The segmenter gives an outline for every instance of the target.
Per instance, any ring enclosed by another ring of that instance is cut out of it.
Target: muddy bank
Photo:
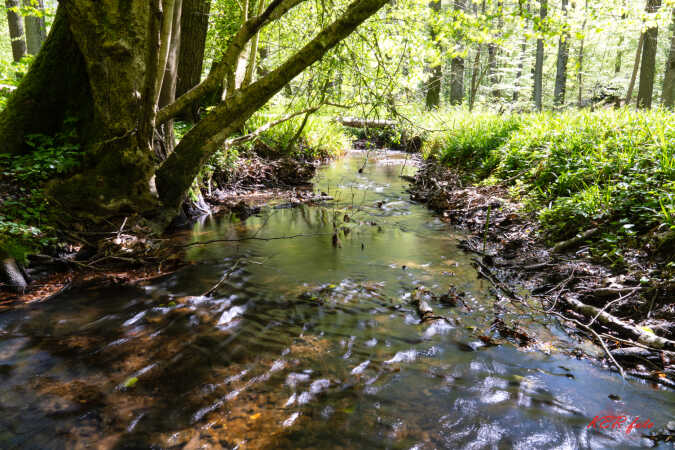
[[[472,233],[461,245],[465,250],[475,253],[477,270],[493,285],[497,294],[511,301],[526,303],[530,308],[555,316],[580,340],[589,339],[605,348],[605,364],[615,370],[675,387],[675,303],[675,281],[668,277],[664,262],[655,251],[633,251],[625,270],[613,270],[591,258],[586,241],[591,234],[578,236],[550,247],[545,244],[534,214],[524,212],[523,205],[513,200],[504,186],[473,186],[464,184],[459,174],[434,162],[427,162],[415,176],[410,189],[413,199],[424,203],[441,214],[445,220]],[[532,297],[526,301],[517,293],[523,290],[529,291]]]

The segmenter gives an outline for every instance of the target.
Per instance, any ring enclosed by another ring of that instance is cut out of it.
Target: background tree
[[[23,4],[25,12],[24,21],[25,19],[25,29],[27,50],[28,54],[35,55],[38,53],[46,37],[46,27],[44,19],[44,4],[43,0],[23,0]]]
[[[673,108],[675,105],[675,9],[674,7],[672,12],[671,33],[671,40],[668,58],[666,64],[663,86],[663,92],[662,97],[663,105],[668,108]]]
[[[534,70],[534,81],[533,96],[535,107],[538,111],[542,111],[543,79],[544,51],[544,43],[543,36],[540,36],[537,41],[535,65]],[[540,0],[540,13],[538,25],[538,32],[543,33],[544,24],[547,14],[547,0]]]
[[[566,20],[563,24],[563,31],[559,39],[556,69],[556,76],[554,92],[554,104],[559,106],[564,104],[567,78],[567,68],[569,53],[569,41],[570,35],[568,31],[568,26]],[[562,0],[561,5],[565,19],[567,19],[568,0]]]
[[[650,24],[644,34],[644,39],[640,72],[640,76],[637,100],[637,104],[638,108],[651,108],[653,95],[655,72],[656,74],[656,57],[658,33],[658,25],[654,24]],[[661,0],[647,0],[647,14],[655,14],[661,6]]]
[[[8,25],[13,57],[15,62],[20,60],[25,56],[27,52],[22,19],[20,15],[20,4],[19,0],[5,0],[5,4],[7,12]]]

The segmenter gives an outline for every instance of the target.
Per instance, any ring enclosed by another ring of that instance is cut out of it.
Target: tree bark
[[[622,47],[625,39],[624,33],[620,33],[617,49],[617,55],[616,53],[614,72],[615,74],[619,74],[621,70],[622,66],[622,61],[623,51]],[[626,0],[622,0],[622,10],[621,21],[624,22],[627,17],[627,13],[625,11],[626,4]]]
[[[6,108],[0,114],[0,153],[21,154],[30,150],[25,144],[25,136],[29,134],[38,134],[53,135],[60,127],[66,117],[70,115],[80,119],[79,128],[80,137],[87,140],[86,124],[93,114],[88,75],[83,57],[76,44],[68,25],[65,11],[61,6],[57,12],[48,37],[32,64],[30,69],[19,86],[9,98]]]
[[[176,92],[176,97],[179,97],[200,83],[202,74],[205,48],[211,0],[183,0],[181,22],[181,37]],[[184,120],[195,123],[199,120],[199,102],[194,102],[186,107],[180,116]]]
[[[464,82],[465,62],[463,57],[458,56],[451,59],[451,78],[450,103],[453,105],[461,105],[464,98]],[[465,0],[454,0],[454,10],[458,12],[463,10],[465,6]]]
[[[536,110],[541,111],[543,107],[543,74],[544,52],[544,42],[543,38],[539,38],[537,41],[534,75],[534,80],[533,97]],[[543,27],[543,23],[547,15],[547,0],[540,0],[540,17],[539,32],[541,32]]]
[[[579,108],[581,108],[583,103],[583,69],[584,57],[585,35],[585,29],[587,22],[588,0],[586,0],[585,5],[584,14],[584,18],[581,31],[582,33],[579,50],[578,59],[577,74],[578,94],[577,103]]]
[[[520,91],[519,81],[521,79],[524,67],[524,61],[526,56],[527,50],[527,37],[525,33],[524,33],[521,46],[521,53],[518,64],[517,71],[514,81],[515,86],[512,97],[514,102],[518,100]],[[524,6],[523,7],[524,0],[519,0],[518,5],[519,9],[518,12],[521,17],[525,17],[527,22],[527,16],[525,15]],[[526,4],[528,15],[530,10],[529,1]]]
[[[12,52],[15,63],[25,56],[27,52],[22,19],[19,13],[20,4],[19,0],[5,0],[5,4],[7,11],[9,34],[11,41]]]
[[[182,0],[175,0],[173,11],[173,23],[171,29],[171,36],[169,42],[169,47],[158,104],[160,108],[172,103],[176,97],[177,74],[178,68],[178,58],[180,49],[181,37],[181,20]],[[163,161],[173,150],[175,146],[175,137],[173,123],[172,119],[158,126],[158,134],[160,138],[155,143],[155,153],[158,158]]]
[[[652,26],[645,31],[639,82],[637,101],[637,108],[651,108],[652,104],[656,59],[658,32],[658,26]],[[647,0],[647,13],[656,13],[661,5],[661,0]]]
[[[625,104],[626,106],[630,105],[632,98],[633,93],[638,71],[640,66],[641,56],[644,44],[644,33],[641,33],[636,51],[636,54],[631,77],[627,91],[627,94]]]
[[[175,150],[157,171],[156,184],[163,206],[174,213],[180,206],[195,177],[205,162],[218,148],[220,144],[236,130],[240,128],[248,118],[291,80],[309,66],[319,59],[365,20],[386,4],[388,0],[358,0],[348,6],[343,15],[324,29],[298,52],[269,74],[255,83],[230,95],[225,103],[215,107],[213,111],[186,134]]]
[[[569,43],[570,35],[567,27],[567,23],[565,23],[565,30],[561,36],[559,42],[556,69],[556,76],[554,92],[554,104],[557,106],[562,106],[565,100],[567,73],[567,69],[569,53]],[[568,0],[562,0],[562,8],[566,21],[567,15]]]
[[[442,78],[442,63],[439,62],[438,64],[430,68],[431,76],[427,84],[426,101],[426,108],[430,110],[439,107],[440,103],[440,98]],[[433,17],[441,13],[441,0],[431,0],[428,5]],[[433,26],[429,26],[430,39],[433,43],[436,39],[436,31]],[[442,50],[439,46],[435,44],[439,48],[439,52],[442,56]]]
[[[28,54],[37,55],[46,37],[46,28],[44,18],[43,16],[33,15],[28,15],[24,17],[25,25],[27,50]],[[26,7],[31,7],[40,13],[44,13],[44,5],[43,0],[23,0],[23,5]]]
[[[673,108],[675,105],[675,9],[673,9],[671,27],[671,42],[668,59],[666,63],[665,74],[663,86],[662,101],[665,108]]]

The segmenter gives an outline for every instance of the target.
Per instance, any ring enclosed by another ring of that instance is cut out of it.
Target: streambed
[[[0,448],[67,448],[93,446],[105,448],[383,448],[643,448],[653,443],[642,435],[664,433],[668,422],[675,420],[675,392],[638,380],[623,381],[619,376],[571,353],[575,345],[557,325],[499,300],[471,266],[471,257],[456,246],[464,236],[421,205],[410,202],[402,175],[416,171],[404,152],[355,152],[319,170],[314,188],[336,199],[322,205],[266,209],[244,221],[228,214],[208,218],[174,239],[188,246],[189,265],[175,273],[144,284],[69,291],[45,303],[28,306],[0,314]],[[423,324],[410,298],[422,289],[440,295],[454,289],[464,301],[454,307],[428,297],[435,314],[448,318]],[[486,346],[479,336],[491,335],[495,318],[517,324],[538,342],[525,346],[502,339],[497,346]],[[651,430],[586,428],[595,415],[624,415],[654,422]]]

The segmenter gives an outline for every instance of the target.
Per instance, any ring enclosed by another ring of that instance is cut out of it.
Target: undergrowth
[[[478,114],[455,116],[451,130],[436,134],[426,141],[423,150],[426,157],[432,156],[461,172],[468,181],[486,183],[506,182],[512,193],[525,201],[527,209],[537,214],[549,243],[569,238],[582,231],[598,226],[602,232],[595,237],[594,248],[600,255],[619,264],[622,260],[621,247],[638,247],[639,236],[651,232],[675,231],[675,114],[667,111],[638,111],[623,109],[592,112],[575,112],[514,115]]]
[[[56,244],[57,240],[48,213],[47,200],[43,193],[44,184],[49,179],[66,176],[81,164],[82,154],[75,130],[75,121],[67,118],[64,123],[64,130],[53,136],[35,134],[26,136],[26,144],[32,148],[32,152],[22,155],[0,154],[0,182],[3,187],[4,195],[0,200],[0,256],[9,256],[23,262],[27,255],[40,252],[45,247]]]

